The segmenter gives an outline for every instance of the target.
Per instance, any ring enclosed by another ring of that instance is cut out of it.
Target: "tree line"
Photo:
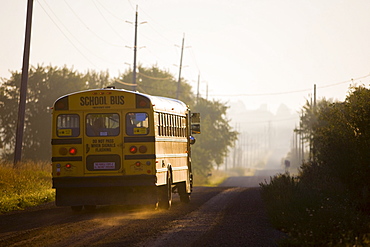
[[[63,95],[78,91],[109,86],[113,85],[117,88],[132,90],[132,71],[128,70],[123,73],[117,78],[110,78],[108,71],[97,72],[92,70],[82,73],[70,68],[37,65],[39,66],[30,68],[26,102],[25,125],[22,152],[22,160],[51,160],[51,107],[56,99]],[[226,116],[227,108],[224,103],[216,100],[210,101],[203,98],[197,98],[191,90],[191,86],[182,78],[180,86],[179,99],[189,105],[192,111],[201,113],[202,121],[202,134],[197,136],[197,144],[193,146],[193,161],[195,172],[206,175],[215,165],[220,165],[227,154],[228,149],[237,137],[237,132],[232,129]],[[19,94],[21,79],[21,72],[16,71],[11,73],[11,77],[7,79],[1,78],[0,93],[0,148],[2,160],[12,160],[14,156],[15,136],[17,121]],[[142,93],[173,98],[177,95],[177,81],[171,73],[154,66],[147,68],[139,66],[137,76],[137,90]]]
[[[304,113],[301,118],[302,125],[302,130],[310,144],[311,150],[308,160],[301,166],[301,178],[309,177],[313,174],[320,174],[320,180],[325,176],[336,181],[343,189],[343,194],[347,194],[349,198],[355,202],[359,208],[370,211],[370,182],[369,178],[370,170],[370,154],[369,150],[370,144],[370,90],[364,86],[356,86],[350,88],[349,94],[343,102],[333,102],[329,100],[323,99],[319,101],[316,107],[308,104],[304,107]]]
[[[344,102],[323,99],[314,104],[307,102],[302,111],[299,131],[309,149],[305,154],[299,170],[298,175],[282,174],[277,175],[268,182],[261,183],[262,195],[266,203],[270,217],[275,227],[287,233],[287,237],[281,246],[369,246],[370,240],[370,182],[369,178],[370,170],[370,90],[364,86],[351,87]],[[291,156],[296,152],[292,149]]]

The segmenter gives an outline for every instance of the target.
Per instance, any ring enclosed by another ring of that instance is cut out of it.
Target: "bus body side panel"
[[[189,173],[188,164],[187,143],[185,138],[178,138],[170,137],[168,138],[158,138],[156,145],[157,171],[158,185],[165,184],[166,180],[167,167],[171,167],[172,173],[172,181],[174,184],[187,181],[188,173]]]

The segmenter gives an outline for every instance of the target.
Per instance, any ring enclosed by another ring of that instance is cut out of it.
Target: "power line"
[[[308,88],[306,89],[296,90],[281,92],[264,93],[256,94],[237,94],[219,95],[210,95],[213,96],[224,97],[228,97],[235,96],[233,97],[244,96],[265,96],[280,95],[297,93],[302,92],[312,91],[312,88]],[[352,79],[336,83],[332,84],[324,85],[316,88],[326,88],[335,86],[351,82],[355,80],[358,80],[366,78],[370,76],[370,74],[364,76],[356,78],[352,78]]]
[[[174,78],[170,76],[168,77],[162,77],[164,78],[159,77],[155,77],[149,76],[139,72],[138,74],[144,77],[154,80],[170,80]]]
[[[246,124],[262,124],[260,123],[278,122],[286,121],[297,120],[297,117],[299,120],[299,116],[297,115],[298,116],[287,118],[281,119],[263,120],[259,121],[247,122],[241,122],[239,123]]]
[[[108,25],[116,35],[126,42],[124,38],[119,34],[107,20],[96,4],[94,0],[92,1],[94,5],[98,11],[99,13]]]
[[[116,79],[115,82],[125,85],[130,86],[137,86],[137,84],[130,83],[124,82],[120,80]]]
[[[114,44],[104,39],[93,31],[94,30],[91,30],[87,24],[79,17],[73,9],[68,3],[66,0],[64,0],[64,2],[75,16],[85,27],[88,31],[89,31],[96,37],[102,41],[112,46],[120,47],[124,47],[125,46],[121,45]]]
[[[60,31],[63,35],[80,54],[92,65],[96,68],[98,68],[98,66],[96,65],[85,55],[83,53],[74,43],[63,31],[60,27],[53,19],[42,5],[40,1],[37,1],[40,6],[46,14],[55,25]],[[60,21],[53,11],[51,9],[46,2],[44,2],[49,9],[55,16],[59,21],[60,23]],[[67,31],[69,32],[63,24],[62,24]],[[72,36],[74,35],[70,33]]]
[[[112,12],[106,7],[101,3],[99,2],[101,1],[96,0],[97,3],[103,8],[112,16],[117,19],[123,22],[125,22],[125,20],[123,18],[119,17]]]

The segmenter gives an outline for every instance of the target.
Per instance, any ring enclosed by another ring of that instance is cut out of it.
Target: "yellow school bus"
[[[191,113],[187,105],[179,100],[108,87],[109,88],[81,91],[63,96],[56,100],[53,107],[52,126],[52,177],[53,186],[56,190],[56,206],[71,206],[72,210],[79,211],[83,208],[92,209],[98,205],[141,204],[155,204],[160,208],[171,208],[172,193],[178,193],[182,202],[189,202],[192,189],[193,178],[191,162],[191,145],[196,141],[191,134],[200,133],[200,118],[198,113]]]

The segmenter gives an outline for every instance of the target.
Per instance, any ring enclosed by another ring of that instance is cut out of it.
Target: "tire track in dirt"
[[[246,188],[229,188],[211,199],[201,206],[198,210],[194,211],[180,219],[173,221],[165,232],[160,236],[142,243],[138,246],[154,247],[165,246],[189,246],[212,228],[219,223],[219,221],[223,216],[222,214],[229,201],[233,201],[236,196]]]

